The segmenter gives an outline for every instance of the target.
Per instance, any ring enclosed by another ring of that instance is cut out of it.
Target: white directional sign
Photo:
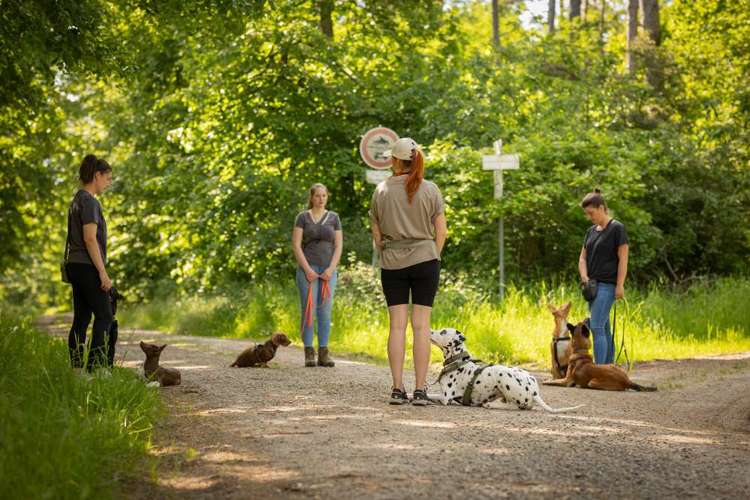
[[[516,154],[504,154],[502,155],[483,155],[482,166],[483,170],[501,170],[518,169],[520,165],[520,155]]]
[[[368,183],[374,184],[378,184],[392,175],[390,170],[372,170],[368,169],[366,172],[366,179]]]

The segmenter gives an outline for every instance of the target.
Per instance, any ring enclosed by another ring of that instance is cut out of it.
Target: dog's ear
[[[461,332],[457,331],[458,337],[458,338],[461,342],[465,342],[466,340],[466,338]]]
[[[562,306],[561,310],[564,315],[567,315],[569,312],[573,303],[569,302]]]
[[[160,354],[167,346],[167,344],[163,344],[165,345],[160,346],[158,350],[159,350]]]
[[[582,322],[580,326],[581,326],[581,333],[584,337],[588,338],[590,334],[590,332],[589,327],[588,327],[586,322]]]
[[[557,311],[556,307],[553,304],[549,303],[547,305],[548,310],[553,314],[555,314]]]
[[[572,324],[568,322],[567,324],[567,328],[568,330],[571,334],[575,332],[575,325]]]

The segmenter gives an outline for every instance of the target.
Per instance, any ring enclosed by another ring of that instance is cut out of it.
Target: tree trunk
[[[606,4],[606,0],[601,0],[600,20],[599,33],[599,43],[602,51],[603,51],[604,43],[605,19]]]
[[[658,0],[640,0],[640,5],[644,28],[651,43],[657,48],[660,44],[660,33],[659,4]],[[658,52],[650,47],[644,54],[644,58],[647,80],[652,87],[658,91],[663,90],[664,76],[664,71],[663,62],[660,57]]]
[[[499,48],[500,44],[499,35],[499,11],[498,0],[492,0],[492,43],[495,48]]]
[[[626,56],[626,64],[628,73],[632,76],[635,72],[635,58],[634,49],[637,36],[638,18],[638,0],[628,0],[628,18]]]
[[[570,4],[569,17],[571,20],[577,17],[581,17],[581,0],[570,0]]]
[[[319,0],[318,5],[320,12],[320,28],[322,33],[327,37],[331,39],[333,38],[333,24],[332,17],[334,4],[334,0]]]
[[[548,31],[550,34],[555,32],[555,5],[556,4],[555,0],[549,0],[548,5]]]
[[[660,46],[660,29],[659,8],[659,4],[658,0],[640,0],[640,7],[642,12],[644,29],[647,33],[649,38],[655,46]]]
[[[587,0],[583,0],[582,5],[582,10],[581,14],[584,21],[586,20],[589,8],[589,1]]]

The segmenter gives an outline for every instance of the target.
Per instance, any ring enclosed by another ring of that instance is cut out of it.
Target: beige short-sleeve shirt
[[[381,231],[384,247],[380,253],[381,268],[389,270],[400,269],[439,258],[435,240],[435,218],[444,212],[444,202],[440,190],[433,182],[425,180],[422,181],[410,204],[406,192],[406,175],[390,177],[377,185],[372,197],[370,212],[371,220],[378,225]]]

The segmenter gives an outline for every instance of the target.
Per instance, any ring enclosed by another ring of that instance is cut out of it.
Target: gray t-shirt
[[[332,260],[335,247],[335,231],[341,230],[341,225],[339,217],[335,212],[329,211],[325,212],[318,222],[313,221],[310,211],[306,210],[298,214],[295,221],[295,227],[302,228],[302,249],[306,259],[310,265],[314,265],[328,267]]]
[[[70,205],[68,214],[69,226],[69,247],[68,262],[88,264],[93,265],[83,238],[83,225],[93,223],[97,224],[96,236],[103,261],[106,263],[106,249],[107,227],[99,201],[86,190],[81,189],[75,195]]]

